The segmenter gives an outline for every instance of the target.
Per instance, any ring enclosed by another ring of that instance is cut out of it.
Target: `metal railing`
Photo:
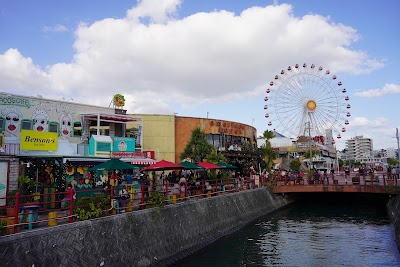
[[[155,206],[154,200],[157,196],[162,198],[162,205],[171,205],[191,200],[214,197],[224,194],[234,193],[243,190],[252,189],[264,186],[264,177],[247,177],[245,178],[231,178],[216,180],[200,180],[181,183],[174,183],[166,182],[162,184],[155,184],[147,186],[143,183],[139,185],[137,184],[125,184],[129,194],[129,199],[121,199],[120,192],[122,185],[114,187],[83,190],[75,190],[76,198],[74,198],[72,191],[64,192],[43,193],[30,195],[22,195],[18,192],[13,196],[0,198],[0,201],[6,202],[6,206],[0,206],[0,218],[3,222],[2,235],[17,233],[21,231],[33,229],[35,227],[51,226],[63,223],[69,223],[90,218],[107,216],[129,211],[140,210]],[[7,225],[3,224],[5,220]]]
[[[356,172],[348,173],[343,172],[341,173],[337,173],[321,174],[317,176],[309,177],[307,173],[302,176],[298,174],[294,175],[287,175],[273,174],[269,175],[267,180],[278,186],[281,185],[330,185],[366,185],[389,186],[396,186],[400,185],[400,180],[399,174],[377,173],[360,173]]]

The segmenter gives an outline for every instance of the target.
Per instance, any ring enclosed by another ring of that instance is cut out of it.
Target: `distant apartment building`
[[[373,157],[373,140],[370,138],[365,138],[362,136],[357,136],[347,140],[346,139],[347,158],[348,160],[361,161],[365,159]]]
[[[382,150],[380,153],[376,153],[373,149],[373,140],[370,138],[365,138],[362,136],[356,136],[346,141],[346,154],[345,158],[350,161],[359,162],[364,165],[372,167],[385,165],[382,159]]]

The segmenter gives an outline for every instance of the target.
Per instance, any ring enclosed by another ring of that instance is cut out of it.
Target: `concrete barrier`
[[[395,228],[396,242],[399,253],[400,251],[400,196],[398,195],[393,195],[389,200],[387,206],[388,214],[391,222],[394,226]]]
[[[167,206],[161,209],[156,208],[125,213],[101,218],[28,231],[0,238],[0,246],[2,266],[150,266],[154,265],[164,266],[193,253],[222,237],[240,229],[252,221],[262,216],[285,206],[289,202],[282,196],[275,196],[266,188],[248,190],[222,196],[189,201]]]

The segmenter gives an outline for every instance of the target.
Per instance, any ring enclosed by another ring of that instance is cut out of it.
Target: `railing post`
[[[386,178],[384,173],[383,176],[383,185],[386,186]]]
[[[144,204],[145,200],[144,202],[145,197],[144,196],[145,192],[144,188],[144,184],[142,182],[141,187],[141,202],[140,209],[144,209]]]
[[[218,177],[216,180],[216,191],[215,195],[218,196],[218,190],[219,192],[218,185]]]
[[[168,185],[168,181],[166,181],[165,184],[165,195],[166,199],[168,202],[168,204],[170,204],[168,200],[169,200],[169,194]]]
[[[185,199],[189,198],[188,197],[188,185],[186,180],[185,185]]]
[[[204,188],[205,184],[204,183],[204,178],[202,181],[202,190],[201,194],[204,198],[205,196],[204,195],[205,191]]]
[[[73,190],[69,190],[68,193],[69,203],[70,201],[69,206],[69,223],[72,223],[73,221]]]
[[[15,197],[14,215],[14,226],[15,224],[13,231],[14,229],[14,233],[18,233],[18,229],[19,227],[15,226],[19,224],[19,192],[16,192]]]

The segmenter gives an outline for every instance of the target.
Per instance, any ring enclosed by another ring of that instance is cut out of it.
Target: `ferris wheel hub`
[[[317,106],[316,102],[313,100],[309,100],[306,105],[307,109],[311,111],[315,110]]]

